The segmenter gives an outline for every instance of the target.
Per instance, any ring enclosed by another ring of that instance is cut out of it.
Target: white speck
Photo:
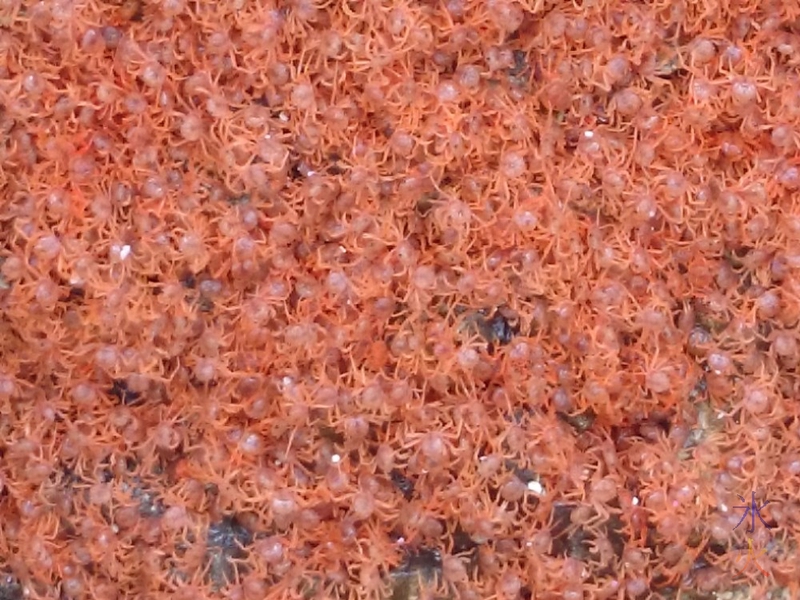
[[[131,250],[130,246],[115,243],[111,245],[109,252],[110,258],[114,261],[120,261],[124,260],[130,254]]]
[[[723,512],[728,512],[728,507],[724,503],[720,505],[720,510]]]
[[[635,496],[632,499],[632,505],[637,506],[640,502],[639,498]]]
[[[537,495],[541,496],[545,495],[544,488],[538,481],[532,480],[527,483],[528,490]]]
[[[292,385],[293,384],[293,380],[290,376],[286,376],[282,378],[281,382],[283,386],[288,387]]]
[[[286,122],[289,121],[289,117],[287,113],[286,115],[286,112],[281,112],[279,115],[279,119],[282,121]]]
[[[401,536],[396,540],[396,544],[400,546],[404,545],[406,541],[404,537]]]
[[[341,460],[341,456],[337,454],[335,454],[331,456],[331,463],[334,464],[338,464]]]
[[[594,137],[594,132],[592,131],[585,131],[583,134],[585,138],[590,139]]]
[[[317,174],[317,172],[313,170],[309,170],[307,173],[308,178],[309,177],[313,176]]]
[[[487,458],[486,456],[480,456],[478,460],[482,462],[488,459]]]
[[[119,533],[119,529],[118,525],[114,524],[113,524],[111,528],[114,533]]]
[[[529,548],[533,546],[533,542],[529,540],[525,542],[525,546]]]
[[[724,418],[727,415],[723,412],[719,412],[717,415],[717,418],[720,419]]]

